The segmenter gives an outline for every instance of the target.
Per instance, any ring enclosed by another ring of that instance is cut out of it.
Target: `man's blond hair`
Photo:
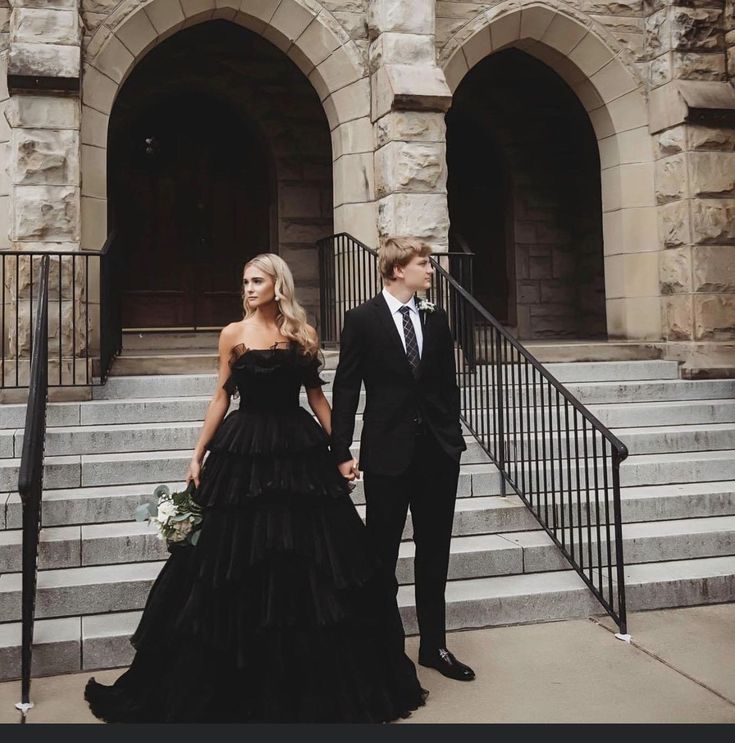
[[[404,267],[416,256],[424,257],[430,255],[432,251],[431,245],[418,238],[406,237],[384,237],[381,241],[378,251],[379,260],[378,265],[380,273],[385,281],[394,281],[394,268],[399,267]]]

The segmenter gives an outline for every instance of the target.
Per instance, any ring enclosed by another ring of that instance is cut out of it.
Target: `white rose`
[[[163,501],[158,505],[157,519],[159,522],[164,523],[169,519],[175,516],[177,512],[176,506],[170,501]]]

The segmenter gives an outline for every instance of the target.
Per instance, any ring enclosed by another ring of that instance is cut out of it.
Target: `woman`
[[[330,454],[331,410],[323,393],[317,336],[294,296],[293,278],[287,264],[275,254],[260,254],[246,264],[243,277],[244,320],[225,326],[219,339],[219,377],[186,477],[196,485],[194,499],[203,507],[204,517],[197,546],[175,546],[151,590],[139,624],[130,641],[137,651],[131,666],[111,687],[89,680],[84,693],[94,715],[109,722],[305,722],[382,722],[404,717],[424,703],[427,694],[417,680],[415,667],[403,650],[403,631],[390,588],[390,578],[369,550],[365,529],[350,499],[348,481],[340,474]],[[298,402],[302,385],[319,424]],[[231,397],[239,390],[240,408],[226,415]]]

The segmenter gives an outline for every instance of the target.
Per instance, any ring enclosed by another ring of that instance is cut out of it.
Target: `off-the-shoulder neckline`
[[[247,353],[255,351],[257,352],[283,350],[289,350],[292,341],[290,339],[286,341],[278,341],[269,347],[265,348],[255,348],[247,347],[245,343],[239,343],[232,347],[230,353],[231,357],[236,356],[234,357],[240,358]],[[278,345],[288,344],[288,348],[279,350]],[[244,349],[241,354],[236,351],[240,348]]]

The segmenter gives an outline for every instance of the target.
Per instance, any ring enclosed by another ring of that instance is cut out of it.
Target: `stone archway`
[[[148,0],[124,0],[92,37],[85,54],[82,88],[81,227],[82,249],[100,250],[108,236],[107,151],[110,114],[121,87],[139,61],[154,47],[180,30],[213,20],[223,19],[256,33],[278,49],[293,62],[316,92],[327,120],[331,138],[332,182],[332,204],[313,203],[322,216],[331,216],[334,231],[349,230],[367,243],[375,243],[376,236],[372,157],[373,139],[370,111],[369,79],[360,53],[339,23],[314,0],[242,3],[238,0]],[[306,288],[304,300],[313,313],[318,306],[318,290],[311,265],[304,277],[294,270],[295,279]],[[284,259],[299,261],[295,254]],[[279,235],[280,244],[287,239]]]
[[[523,50],[551,67],[572,89],[586,110],[595,133],[599,149],[602,210],[607,330],[610,338],[661,339],[661,325],[658,262],[658,240],[654,180],[654,163],[644,85],[634,68],[628,65],[608,34],[574,11],[551,0],[547,3],[531,3],[520,6],[516,1],[502,3],[465,26],[445,47],[440,58],[450,88],[454,91],[471,68],[492,53],[513,47]]]

